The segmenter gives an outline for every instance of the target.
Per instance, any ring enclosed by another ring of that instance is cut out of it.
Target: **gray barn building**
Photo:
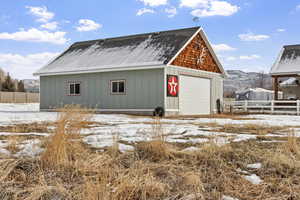
[[[40,110],[49,110],[59,108],[69,104],[79,104],[85,107],[95,109],[100,112],[117,113],[152,114],[155,108],[160,107],[164,109],[166,115],[187,115],[210,114],[216,112],[217,107],[216,103],[218,99],[222,102],[223,94],[223,79],[226,74],[214,52],[202,28],[198,27],[159,32],[73,43],[68,49],[47,65],[37,71],[35,75],[40,76]]]

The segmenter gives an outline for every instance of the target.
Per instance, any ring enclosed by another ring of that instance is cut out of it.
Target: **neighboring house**
[[[143,114],[153,114],[154,109],[158,107],[164,109],[166,115],[185,115],[208,114],[216,112],[217,107],[216,103],[218,99],[222,102],[223,94],[223,79],[226,75],[202,28],[198,27],[191,28],[143,34],[81,42],[76,43],[50,63],[34,74],[40,76],[40,110],[48,110],[58,108],[68,104],[79,104],[85,107],[93,108],[101,112]]]
[[[283,47],[278,58],[272,68],[270,73],[272,76],[274,80],[275,99],[278,99],[278,92],[280,88],[283,92],[284,99],[300,99],[300,87],[299,83],[300,77],[300,45],[289,45]],[[293,78],[289,80],[284,82],[281,81],[284,81],[280,79],[286,79],[289,78]]]
[[[248,88],[242,90],[236,91],[236,99],[237,101],[250,100],[261,100],[266,101],[273,100],[274,98],[274,91],[261,88]],[[279,98],[282,98],[282,92],[279,92]]]

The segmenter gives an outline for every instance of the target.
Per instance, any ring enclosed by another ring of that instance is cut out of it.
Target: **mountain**
[[[224,80],[224,95],[225,97],[229,97],[233,95],[235,91],[247,88],[259,88],[272,89],[272,79],[270,75],[268,74],[253,72],[244,72],[240,70],[227,70],[228,77]]]

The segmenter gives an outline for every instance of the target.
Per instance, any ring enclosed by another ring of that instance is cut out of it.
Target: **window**
[[[69,83],[69,95],[80,95],[81,94],[80,83]]]
[[[111,81],[111,94],[125,94],[125,80],[117,80],[115,81]]]

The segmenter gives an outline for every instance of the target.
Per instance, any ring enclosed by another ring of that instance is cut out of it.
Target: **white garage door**
[[[210,114],[210,102],[211,104],[210,97],[211,83],[210,79],[201,78],[197,77],[185,76],[180,76],[180,80],[179,85],[180,89],[179,92],[179,104],[180,114],[183,115],[193,115]]]

